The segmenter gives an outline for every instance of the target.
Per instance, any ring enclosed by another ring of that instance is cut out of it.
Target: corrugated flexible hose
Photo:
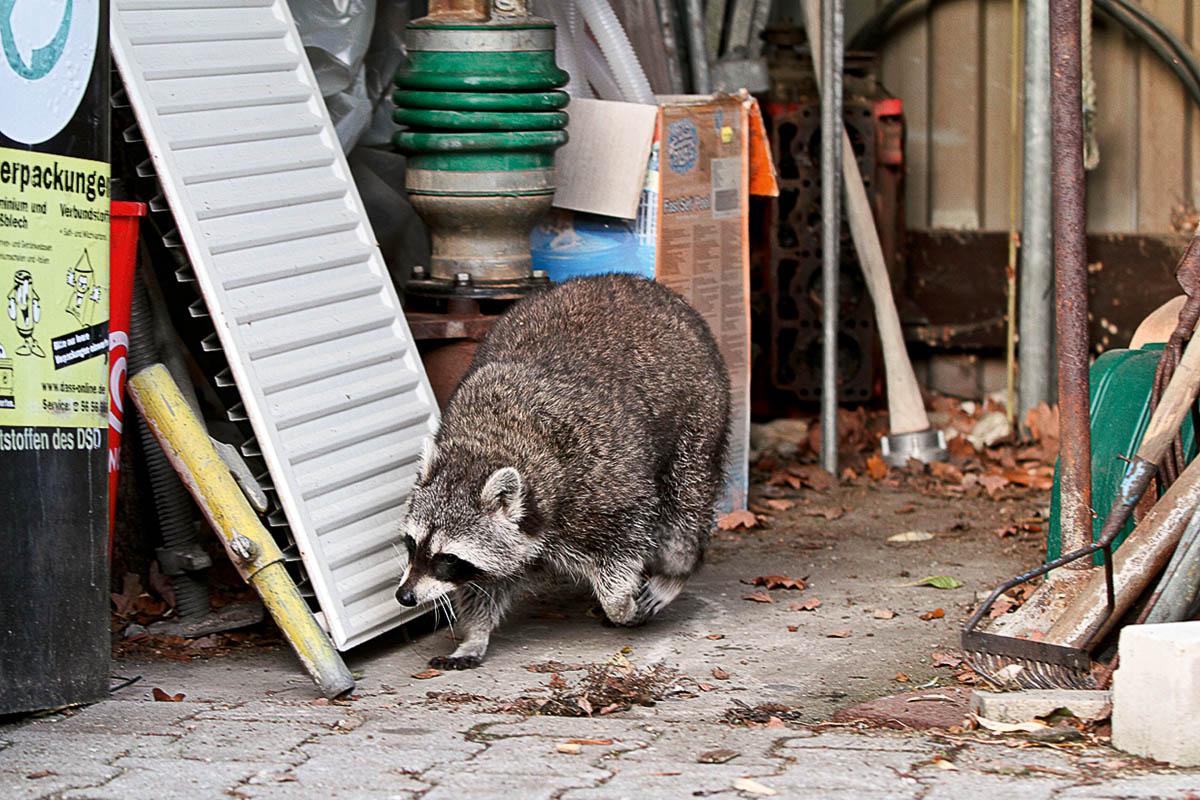
[[[149,476],[161,533],[163,550],[195,549],[198,545],[198,537],[193,522],[193,501],[144,420],[138,418],[136,427]],[[132,298],[130,325],[129,365],[131,377],[158,360],[154,318],[146,288],[139,273],[136,278]],[[177,571],[169,577],[176,601],[176,615],[181,620],[195,619],[209,613],[209,586],[204,572]]]

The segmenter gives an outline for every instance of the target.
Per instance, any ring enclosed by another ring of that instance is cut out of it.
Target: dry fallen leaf
[[[822,605],[821,599],[815,597],[811,597],[799,602],[793,602],[787,607],[792,611],[814,611]]]
[[[945,613],[944,609],[939,607],[927,612],[921,614],[919,618],[924,621],[928,621],[936,619],[940,619],[944,617]]]
[[[934,667],[943,667],[956,668],[962,665],[963,661],[962,656],[952,653],[935,652],[931,654],[932,663]]]
[[[768,594],[762,590],[743,596],[744,600],[760,603],[775,603],[774,599]]]
[[[996,733],[1016,733],[1020,732],[1029,733],[1039,732],[1048,728],[1048,724],[1039,720],[1035,720],[1019,723],[1007,723],[982,717],[972,713],[972,717],[979,726]]]
[[[979,482],[987,492],[990,497],[995,497],[999,491],[1009,484],[1008,479],[1001,475],[991,474],[986,474],[979,477]]]
[[[958,771],[958,767],[951,762],[941,757],[935,757],[933,761],[933,765],[940,769],[947,771]]]
[[[786,511],[795,507],[795,502],[787,499],[769,498],[765,502],[768,508],[777,511]]]
[[[907,543],[928,541],[934,538],[933,534],[927,531],[908,531],[892,535],[888,537],[887,541],[895,543]]]
[[[711,672],[714,679],[721,680],[728,680],[731,676],[733,674],[720,667],[714,667]]]
[[[738,778],[733,781],[732,787],[736,790],[760,796],[773,796],[777,794],[775,790],[749,778]]]
[[[894,677],[894,681],[905,683],[910,682],[910,677],[905,673],[901,672],[897,672]]]
[[[697,686],[701,691],[706,692],[714,691],[717,687],[714,685],[706,683],[698,683]]]
[[[801,488],[803,484],[800,478],[783,470],[777,470],[768,478],[767,484],[773,486],[782,486],[786,485],[797,490]]]
[[[711,764],[721,764],[726,763],[739,756],[740,752],[729,749],[722,748],[708,751],[700,754],[697,758],[698,763]]]
[[[568,685],[564,678],[558,673],[552,673],[548,686],[553,689],[565,689]]]
[[[812,517],[821,517],[828,521],[836,520],[844,516],[846,512],[845,508],[836,506],[822,507],[818,507],[805,508],[804,515]]]
[[[916,506],[912,503],[907,503],[895,509],[894,514],[900,515],[914,513],[916,510]]]
[[[752,585],[765,587],[767,589],[789,589],[802,590],[806,588],[806,583],[801,579],[792,578],[784,575],[770,575],[768,576],[757,576],[751,582]]]
[[[789,632],[793,633],[798,632],[799,628],[797,625],[787,625],[786,627]]]
[[[154,687],[152,690],[152,696],[155,701],[166,702],[180,702],[185,699],[185,694],[182,693],[170,694],[158,687]]]
[[[758,523],[758,519],[754,513],[747,510],[737,510],[724,515],[719,518],[717,522],[717,527],[722,530],[729,531],[735,530],[740,528],[747,529],[756,527]]]
[[[896,612],[890,609],[883,608],[873,610],[872,614],[873,618],[883,620],[890,620],[897,616]]]
[[[442,673],[439,669],[430,668],[425,670],[412,674],[412,678],[420,680],[431,679],[440,676]]]
[[[961,470],[952,464],[945,462],[931,462],[929,466],[930,471],[933,476],[946,483],[957,484],[961,483],[963,478],[963,474]]]
[[[989,619],[995,619],[1007,613],[1017,606],[1017,602],[1006,594],[1001,594],[996,600],[988,613]]]
[[[573,744],[585,746],[603,746],[613,744],[614,740],[610,738],[601,739],[599,738],[574,738],[566,740],[568,744]]]
[[[716,641],[717,640],[721,640],[725,638],[723,634],[709,634],[704,637],[707,639]]]
[[[832,631],[826,634],[826,638],[848,638],[852,635],[852,631],[848,629],[838,630]]]
[[[782,719],[776,716],[770,716],[765,726],[767,728],[785,728],[786,724]]]
[[[886,477],[888,472],[888,466],[881,456],[876,454],[869,457],[866,461],[867,472],[870,477],[875,480],[880,480]]]
[[[818,492],[826,491],[834,486],[836,482],[833,476],[817,465],[800,465],[792,464],[787,467],[788,473],[800,479],[804,485]]]
[[[577,743],[568,742],[566,743],[559,743],[556,747],[557,752],[565,754],[569,754],[576,755],[581,753],[582,749],[581,745]]]

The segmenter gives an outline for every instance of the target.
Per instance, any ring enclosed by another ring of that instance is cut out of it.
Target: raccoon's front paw
[[[464,670],[478,668],[482,662],[482,656],[477,655],[459,656],[449,655],[447,656],[437,656],[429,660],[429,667],[444,670]]]
[[[589,610],[589,615],[598,618],[602,626],[611,628],[622,627],[637,627],[644,624],[646,618],[636,617],[625,622],[615,622],[610,618],[601,605],[597,604]]]

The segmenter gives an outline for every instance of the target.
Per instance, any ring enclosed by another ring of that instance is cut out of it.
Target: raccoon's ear
[[[482,508],[490,513],[503,513],[511,522],[519,522],[525,514],[524,501],[525,490],[522,478],[519,472],[513,467],[504,467],[494,472],[487,480],[482,490],[480,499]]]
[[[430,436],[424,440],[422,450],[418,475],[418,480],[423,483],[428,480],[431,475],[433,463],[437,455],[437,450],[435,441],[433,436]]]

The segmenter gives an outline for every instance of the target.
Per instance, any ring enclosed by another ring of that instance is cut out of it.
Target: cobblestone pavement
[[[588,598],[573,594],[527,603],[498,633],[482,669],[417,680],[429,657],[452,648],[445,630],[412,639],[399,631],[348,656],[360,682],[355,699],[335,705],[318,699],[287,648],[263,648],[188,662],[128,659],[114,664],[116,673],[141,679],[93,707],[0,724],[0,798],[94,798],[166,800],[173,798],[564,798],[786,797],[963,800],[974,798],[1200,798],[1200,772],[1153,766],[1103,746],[1078,742],[1048,746],[975,732],[969,734],[873,732],[821,723],[842,706],[920,685],[951,686],[953,673],[933,666],[930,652],[953,648],[962,618],[978,593],[1037,556],[991,531],[1029,508],[939,500],[902,492],[873,492],[869,496],[844,492],[822,500],[851,510],[836,520],[782,514],[766,530],[718,536],[709,564],[659,620],[637,630],[605,628],[587,614]],[[653,705],[595,717],[525,716],[513,712],[581,684],[584,665],[603,663],[621,654],[639,668],[663,663],[677,678]],[[806,591],[770,590],[771,603],[745,601],[745,579],[779,573],[808,578]],[[728,724],[729,713],[768,702],[791,711],[770,727]],[[902,547],[886,545],[886,535],[913,528],[935,532],[933,541]],[[947,592],[908,585],[930,574],[952,574],[967,584]],[[186,695],[181,702],[154,702],[153,688]],[[792,610],[794,599],[820,598],[816,611]],[[923,622],[920,615],[937,605],[946,617]],[[558,675],[528,668],[558,660]]]

